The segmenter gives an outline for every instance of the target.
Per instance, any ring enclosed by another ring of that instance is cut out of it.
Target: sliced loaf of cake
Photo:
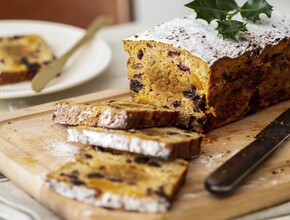
[[[131,129],[127,131],[123,130],[116,130],[101,128],[97,128],[86,126],[78,126],[76,127],[70,127],[67,129],[68,135],[68,141],[73,142],[78,142],[91,145],[100,146],[106,148],[121,150],[165,159],[176,158],[181,158],[190,159],[200,154],[200,148],[201,136],[197,133],[173,127],[168,127],[137,129]]]
[[[60,124],[71,125],[84,125],[96,127],[101,127],[117,129],[124,129],[137,128],[161,126],[175,126],[178,116],[178,111],[162,108],[158,108],[154,106],[145,104],[140,104],[125,100],[118,100],[116,101],[112,100],[112,101],[94,104],[82,104],[62,102],[56,104],[55,107],[53,117],[53,121]]]
[[[56,192],[66,197],[88,203],[93,205],[116,209],[122,209],[131,211],[148,212],[152,213],[165,212],[170,208],[174,196],[184,181],[188,166],[188,162],[180,159],[169,161],[165,161],[127,153],[118,154],[104,151],[99,151],[97,147],[81,153],[78,157],[76,162],[70,162],[59,169],[51,172],[47,176],[47,185]]]

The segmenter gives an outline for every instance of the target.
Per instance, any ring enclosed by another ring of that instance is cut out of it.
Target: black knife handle
[[[230,192],[259,164],[279,146],[287,137],[278,143],[276,139],[267,137],[266,142],[262,135],[256,139],[256,140],[240,151],[232,157],[211,174],[205,181],[205,185],[206,189],[213,193],[218,194],[224,194]]]

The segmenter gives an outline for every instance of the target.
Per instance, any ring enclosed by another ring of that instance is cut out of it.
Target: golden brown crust
[[[20,72],[8,71],[4,72],[2,71],[0,75],[0,85],[8,84],[13,83],[24,81],[31,80],[32,78],[27,75],[27,71],[18,71]]]
[[[290,40],[285,38],[280,41],[276,46],[267,46],[263,51],[255,50],[256,54],[245,53],[238,58],[234,59],[225,58],[221,59],[211,67],[211,72],[209,80],[209,88],[207,96],[207,105],[213,109],[212,114],[207,116],[205,126],[207,131],[225,124],[239,119],[246,114],[257,111],[262,108],[290,98],[290,68],[289,64],[290,56]]]
[[[219,59],[211,65],[208,64],[184,49],[160,42],[141,40],[136,41],[130,40],[124,40],[124,48],[129,55],[128,66],[128,77],[130,81],[131,91],[134,101],[140,103],[148,103],[173,109],[180,111],[179,126],[202,132],[207,132],[215,128],[239,119],[246,114],[256,111],[262,108],[283,100],[290,98],[290,71],[289,67],[290,53],[290,41],[287,37],[283,39],[278,39],[279,43],[273,46],[267,46],[262,51],[258,46],[252,50],[245,53],[236,58],[232,58],[224,57]]]

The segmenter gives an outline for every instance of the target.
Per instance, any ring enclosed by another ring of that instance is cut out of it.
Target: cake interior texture
[[[87,126],[77,126],[67,128],[68,136],[68,141],[92,145],[124,151],[127,151],[144,155],[166,159],[178,158],[191,159],[199,155],[200,151],[201,136],[195,132],[193,132],[173,127],[157,127],[142,129],[118,130],[101,128],[95,128]]]
[[[134,35],[124,40],[124,47],[129,56],[128,63],[128,76],[133,100],[138,103],[145,103],[161,107],[180,110],[179,126],[200,132],[207,132],[217,127],[236,120],[249,113],[255,112],[262,108],[290,98],[290,16],[274,11],[271,19],[263,17],[259,24],[248,23],[246,32],[241,34],[241,41],[238,43],[222,39],[212,27],[200,19],[195,19],[194,15],[185,16],[157,26],[152,29]]]
[[[164,212],[168,210],[174,197],[184,180],[188,167],[188,162],[180,159],[165,161],[133,154],[126,153],[122,153],[115,151],[107,151],[104,149],[94,147],[83,152],[78,156],[76,162],[69,162],[59,169],[48,174],[47,185],[58,193],[67,197],[99,206],[110,208],[144,212]]]

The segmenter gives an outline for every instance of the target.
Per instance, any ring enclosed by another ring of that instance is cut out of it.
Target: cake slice
[[[0,37],[0,85],[14,83],[24,81],[31,80],[41,67],[42,65],[46,65],[55,59],[54,55],[51,49],[41,36],[35,35],[18,35],[16,36],[9,36]]]
[[[124,129],[148,127],[163,126],[175,126],[178,116],[178,112],[174,110],[171,110],[163,108],[158,108],[154,106],[144,104],[140,104],[125,100],[118,100],[116,101],[112,100],[112,101],[95,104],[81,104],[62,102],[56,104],[53,116],[53,121],[60,124],[71,125],[84,125],[96,127],[102,127],[118,129]]]
[[[64,196],[94,205],[109,208],[152,213],[165,212],[170,208],[174,196],[184,181],[188,166],[188,162],[180,159],[169,161],[165,161],[157,159],[125,153],[119,154],[97,150],[100,148],[94,148],[84,152],[78,157],[76,162],[72,162],[68,163],[59,169],[48,174],[47,177],[47,185],[56,192]]]
[[[76,127],[70,127],[67,129],[68,135],[68,141],[73,142],[78,142],[86,144],[124,151],[155,157],[166,159],[175,158],[181,158],[190,159],[200,154],[200,148],[201,136],[197,133],[188,131],[173,127],[168,127],[137,129],[131,129],[127,131],[123,130],[116,130],[101,128],[96,128],[85,126],[78,126]]]
[[[205,133],[217,127],[239,119],[246,114],[254,112],[262,108],[290,98],[290,15],[274,11],[271,18],[263,17],[259,23],[247,23],[247,32],[241,33],[241,41],[238,43],[223,39],[217,35],[217,31],[204,20],[197,19],[195,14],[184,16],[156,26],[151,29],[136,34],[124,40],[124,47],[129,56],[128,65],[128,75],[133,101],[140,103],[153,104],[160,107],[166,107],[180,111],[179,125],[194,130]]]

